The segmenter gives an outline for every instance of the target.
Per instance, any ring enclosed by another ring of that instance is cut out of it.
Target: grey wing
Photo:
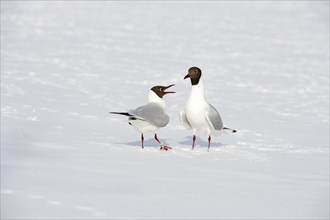
[[[137,108],[137,109],[129,111],[129,113],[140,119],[144,120],[155,126],[160,127],[164,127],[168,124],[169,120],[169,116],[164,112],[163,108],[161,108],[158,104],[150,103],[148,104]]]
[[[192,127],[189,122],[186,116],[185,110],[183,109],[181,110],[180,111],[180,120],[185,128],[189,130],[193,128]]]
[[[217,111],[211,104],[210,107],[208,111],[206,113],[206,118],[210,126],[211,125],[215,131],[221,131],[223,128],[223,123],[219,113]]]

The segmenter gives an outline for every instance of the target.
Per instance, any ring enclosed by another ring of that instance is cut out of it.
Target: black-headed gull
[[[148,103],[145,105],[139,107],[134,110],[130,110],[126,112],[109,112],[113,114],[118,114],[128,116],[128,120],[129,124],[133,126],[137,130],[141,133],[141,141],[142,149],[144,149],[144,133],[155,132],[154,139],[161,145],[160,149],[166,151],[171,148],[162,144],[159,140],[157,136],[157,132],[159,128],[164,127],[168,124],[169,120],[169,116],[167,115],[165,110],[166,106],[164,99],[163,101],[163,96],[170,93],[176,93],[172,91],[165,91],[171,87],[175,85],[173,84],[167,86],[155,86],[151,88],[149,92]]]
[[[188,70],[188,74],[183,78],[185,79],[190,78],[192,86],[191,92],[186,104],[185,108],[180,111],[180,119],[183,125],[187,129],[193,129],[193,138],[192,149],[194,149],[196,137],[196,133],[208,134],[208,151],[209,151],[211,139],[211,135],[219,136],[223,130],[229,132],[234,133],[237,131],[232,129],[224,127],[220,115],[216,109],[212,105],[208,103],[205,97],[204,84],[202,76],[202,71],[197,67],[192,67]]]

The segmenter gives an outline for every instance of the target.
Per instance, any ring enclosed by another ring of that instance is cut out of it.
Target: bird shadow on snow
[[[160,148],[159,147],[161,146],[156,141],[154,138],[144,139],[144,147]],[[196,139],[195,146],[199,147],[203,147],[207,148],[208,147],[208,143],[207,138],[204,140],[196,136]],[[178,142],[179,144],[187,146],[192,146],[192,136],[186,136],[183,141]],[[137,146],[141,147],[141,140],[139,140],[135,141],[122,143],[118,143],[116,144],[121,144],[129,146]],[[225,145],[219,142],[212,142],[212,139],[211,142],[211,147],[213,148],[217,148],[222,147]],[[171,147],[175,147],[176,144],[174,143],[169,143],[168,144],[167,139],[161,138],[160,141],[166,145]]]
[[[160,146],[160,144],[153,138],[148,138],[150,139],[145,139],[144,142],[144,147],[150,147],[159,148]],[[130,146],[137,146],[141,147],[141,140],[136,141],[122,143],[118,143],[118,144],[122,144]],[[171,145],[167,143],[167,139],[160,138],[159,140],[166,145],[170,145],[169,146]]]
[[[208,146],[208,142],[206,137],[206,141],[196,136],[195,148],[197,146],[201,147],[205,147],[207,148]],[[186,136],[183,141],[179,142],[181,145],[185,145],[192,146],[193,138],[193,136]],[[211,139],[211,147],[221,147],[224,145],[219,142],[213,142]]]

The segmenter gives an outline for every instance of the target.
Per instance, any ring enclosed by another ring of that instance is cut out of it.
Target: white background
[[[61,218],[97,219],[102,218],[187,218],[191,219],[220,218],[281,218],[308,219],[329,218],[329,1],[263,1],[243,2],[189,1],[185,2],[111,1],[28,1],[1,1],[1,219],[26,218],[38,219]],[[207,152],[207,137],[199,137],[195,150],[191,151],[192,133],[181,126],[178,115],[190,92],[190,82],[183,79],[191,65],[202,68],[208,101],[218,109],[226,126],[236,129],[238,133],[212,138],[211,152]],[[129,126],[124,116],[110,115],[108,111],[125,111],[146,104],[148,91],[153,85],[167,85],[176,83],[173,89],[178,93],[165,96],[170,123],[158,132],[159,138],[174,149],[168,152],[160,151],[151,134],[145,135],[146,146],[143,151],[140,146],[140,134]]]

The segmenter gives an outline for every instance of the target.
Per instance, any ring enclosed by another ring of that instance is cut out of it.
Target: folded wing
[[[186,116],[185,110],[183,108],[180,112],[180,118],[181,122],[185,128],[189,130],[193,128],[192,127],[188,120]]]
[[[223,123],[219,113],[217,111],[211,104],[209,107],[209,109],[206,113],[206,118],[208,123],[215,132],[220,132],[223,128]]]
[[[158,127],[164,127],[168,124],[169,120],[169,116],[165,113],[163,108],[157,104],[155,103],[148,103],[148,104],[141,106],[134,110],[131,110],[128,112],[136,118],[139,119],[146,121],[151,124]]]

